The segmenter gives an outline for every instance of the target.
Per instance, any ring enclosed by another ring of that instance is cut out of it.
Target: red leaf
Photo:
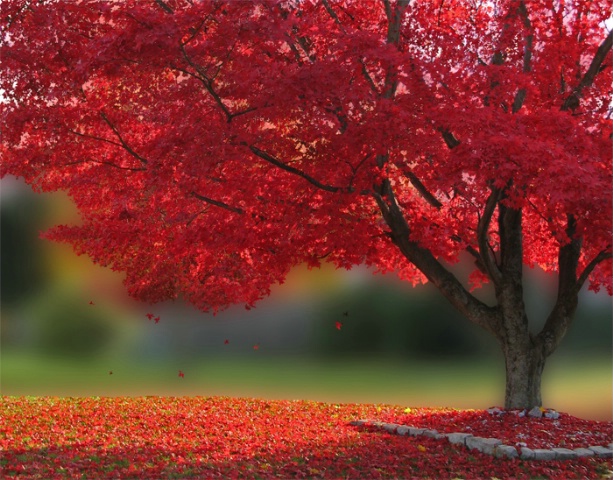
[[[150,313],[148,313],[147,312],[146,317],[150,320],[154,318],[154,315]]]
[[[227,339],[225,339],[224,343],[225,345],[229,344],[229,340]]]
[[[341,329],[343,325],[341,322],[337,321],[335,324],[335,326],[337,330],[341,330]]]
[[[182,378],[184,378],[185,375],[184,374],[180,369],[178,375],[178,376]]]

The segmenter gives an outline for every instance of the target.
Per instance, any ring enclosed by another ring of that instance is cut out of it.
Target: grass
[[[2,395],[69,396],[97,396],[186,395],[252,397],[275,399],[303,399],[330,402],[382,403],[432,407],[481,408],[502,404],[504,388],[501,365],[495,362],[449,362],[378,359],[314,361],[299,357],[272,357],[258,352],[242,357],[212,357],[195,360],[141,363],[118,359],[100,359],[88,361],[27,355],[15,352],[2,352]],[[562,359],[549,365],[544,378],[544,398],[546,406],[584,418],[610,421],[612,396],[611,359],[602,357],[601,358]],[[186,375],[182,378],[178,376],[179,369]]]

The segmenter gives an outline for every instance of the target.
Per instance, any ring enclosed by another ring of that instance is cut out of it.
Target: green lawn
[[[99,396],[182,395],[253,397],[273,399],[307,399],[331,402],[385,403],[412,406],[443,406],[461,408],[485,408],[503,403],[504,386],[502,365],[495,361],[461,362],[450,363],[401,360],[353,360],[313,361],[298,357],[269,357],[259,352],[243,357],[214,357],[181,363],[175,360],[165,363],[137,363],[116,359],[81,361],[4,352],[1,357],[1,394],[6,395],[65,396]],[[563,358],[548,365],[544,380],[544,405],[585,418],[611,420],[612,376],[611,358],[587,358],[577,359]],[[179,378],[179,369],[185,374]]]

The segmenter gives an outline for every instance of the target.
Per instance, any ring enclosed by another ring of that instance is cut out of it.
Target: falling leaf
[[[259,350],[259,344],[255,344],[253,347],[254,350]]]
[[[160,319],[159,315],[158,317],[155,317],[154,321],[156,324],[159,323]]]
[[[337,321],[335,324],[337,330],[341,330],[341,329],[343,325],[342,323]]]
[[[89,305],[95,305],[93,301],[91,301],[90,300]]]
[[[146,316],[149,320],[152,320],[154,317],[154,315],[150,313],[147,313]]]
[[[178,375],[178,376],[182,378],[184,378],[185,375],[184,374],[180,369]]]
[[[227,339],[225,339],[224,342],[225,345],[228,345],[229,344],[229,340]]]
[[[112,375],[113,373],[113,371],[109,371],[109,375]]]
[[[343,316],[347,317],[349,314],[348,310],[347,312],[346,310],[344,313],[343,311]]]
[[[426,452],[427,450],[428,449],[424,446],[420,444],[420,445],[417,446],[418,450],[421,452]]]

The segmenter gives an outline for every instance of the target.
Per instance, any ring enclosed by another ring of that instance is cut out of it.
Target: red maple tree
[[[379,1],[291,0],[229,1],[157,0],[40,2],[16,0],[1,3],[2,175],[18,175],[38,191],[67,190],[82,214],[82,225],[54,227],[46,237],[72,243],[76,251],[125,274],[128,293],[149,302],[182,296],[205,311],[237,303],[254,304],[296,264],[318,265],[324,260],[345,268],[363,263],[415,283],[430,281],[468,319],[497,338],[506,359],[506,407],[541,406],[541,374],[547,357],[556,349],[573,320],[582,286],[611,291],[611,167],[610,78],[612,36],[604,23],[610,14],[610,0]],[[522,297],[523,265],[556,273],[558,281],[556,302],[539,333],[532,332]],[[475,260],[469,286],[460,280],[453,267],[466,255]],[[473,288],[487,281],[493,286],[496,300],[487,303]]]

